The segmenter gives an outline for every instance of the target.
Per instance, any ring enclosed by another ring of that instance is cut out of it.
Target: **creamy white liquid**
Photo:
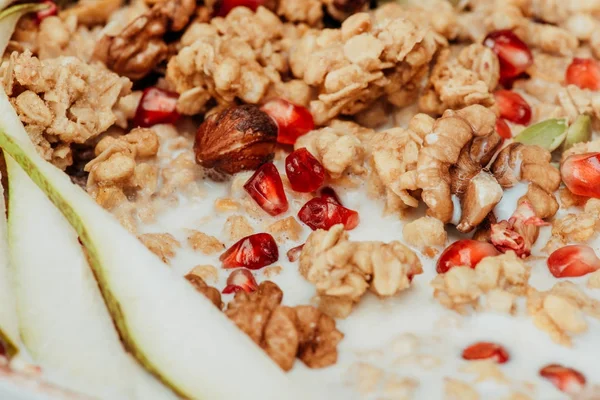
[[[504,220],[508,220],[512,215],[516,209],[518,204],[519,199],[527,193],[529,184],[525,182],[519,182],[511,188],[504,190],[502,199],[496,206],[493,211],[498,221]]]

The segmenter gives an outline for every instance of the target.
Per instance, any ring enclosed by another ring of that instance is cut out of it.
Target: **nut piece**
[[[221,309],[223,304],[221,299],[221,295],[219,291],[215,288],[206,284],[203,278],[199,275],[198,275],[193,271],[184,276],[194,287],[198,292],[202,294],[212,302],[217,308]]]
[[[468,184],[467,189],[461,202],[462,210],[462,215],[459,223],[456,228],[462,232],[468,232],[481,223],[501,199],[503,195],[503,190],[494,177],[487,172],[481,171]]]
[[[343,337],[342,333],[337,330],[335,321],[312,306],[298,306],[293,308],[280,305],[284,294],[277,285],[269,281],[263,281],[256,292],[250,293],[241,291],[236,294],[233,301],[229,303],[225,312],[228,317],[272,358],[283,370],[287,371],[291,369],[296,357],[300,358],[309,368],[321,368],[334,364],[337,360],[337,345]]]
[[[269,116],[254,105],[231,107],[219,113],[209,116],[202,124],[197,131],[194,146],[196,162],[206,168],[213,169],[218,172],[228,174],[234,174],[243,170],[252,170],[273,159],[278,129],[276,124]]]

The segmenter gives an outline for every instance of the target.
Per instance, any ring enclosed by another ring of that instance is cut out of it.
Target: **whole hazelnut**
[[[261,165],[273,159],[277,136],[278,127],[271,117],[254,105],[232,106],[220,112],[207,117],[198,129],[195,139],[194,150],[197,164],[220,173],[232,174],[245,170],[255,170]]]

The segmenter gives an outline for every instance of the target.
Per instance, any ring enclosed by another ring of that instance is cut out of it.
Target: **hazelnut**
[[[196,162],[206,168],[212,169],[219,173],[232,174],[245,170],[254,170],[264,163],[273,159],[278,129],[274,121],[264,112],[254,105],[244,105],[231,107],[206,118],[197,131],[194,147]]]

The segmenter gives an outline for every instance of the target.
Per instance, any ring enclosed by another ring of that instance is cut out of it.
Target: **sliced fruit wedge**
[[[6,211],[3,188],[0,184],[0,355],[4,355],[11,358],[19,352],[19,327],[14,293],[13,288],[13,277],[9,265],[7,235]]]
[[[304,398],[278,366],[205,297],[197,293],[186,280],[169,269],[134,236],[121,226],[114,217],[98,205],[80,188],[72,183],[69,177],[39,156],[3,91],[0,96],[0,146],[23,168],[63,214],[76,231],[87,251],[89,262],[114,322],[126,347],[140,363],[181,396],[194,399],[229,399],[246,398],[281,399]]]
[[[59,211],[16,163],[6,156],[10,184],[9,199],[9,243],[22,340],[30,353],[48,375],[46,379],[71,390],[97,398],[160,399],[176,399],[174,393],[165,387],[136,363],[123,347],[113,324],[76,233]]]
[[[4,1],[0,0],[0,19],[0,53],[3,54],[14,31],[16,24],[21,16],[30,12],[40,11],[46,9],[48,5],[41,3],[25,3],[8,6],[12,1]]]

